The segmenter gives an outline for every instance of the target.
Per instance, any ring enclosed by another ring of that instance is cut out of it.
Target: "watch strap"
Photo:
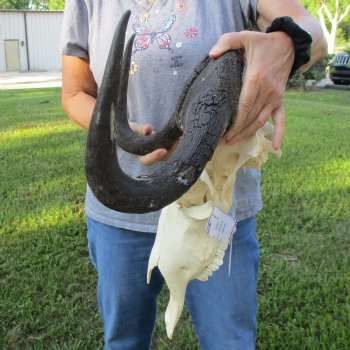
[[[281,17],[277,17],[267,29],[265,33],[269,33],[279,31],[285,32],[292,40],[294,45],[295,51],[295,56],[293,65],[291,70],[290,77],[296,72],[299,67],[309,62],[311,55],[311,48],[312,38],[310,34],[293,21],[292,17],[286,16]]]

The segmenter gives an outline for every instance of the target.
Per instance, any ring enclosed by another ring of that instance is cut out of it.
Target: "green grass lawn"
[[[0,349],[102,349],[102,323],[99,317],[96,300],[96,274],[88,259],[83,209],[85,182],[83,167],[84,147],[86,133],[68,120],[60,108],[60,89],[0,90]],[[287,132],[283,147],[284,154],[281,160],[271,158],[263,168],[262,185],[265,207],[258,217],[258,232],[261,248],[261,261],[259,285],[259,315],[258,349],[317,350],[350,350],[350,96],[348,91],[322,91],[302,94],[290,91],[286,96]],[[197,350],[199,346],[188,313],[184,313],[177,327],[172,341],[167,340],[162,316],[169,297],[164,289],[159,301],[160,311],[154,338],[154,349]]]

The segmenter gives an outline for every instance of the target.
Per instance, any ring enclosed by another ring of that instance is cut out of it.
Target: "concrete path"
[[[61,87],[61,71],[53,71],[51,72],[22,72],[24,73],[12,72],[0,73],[0,90],[14,89],[35,88],[57,87]]]

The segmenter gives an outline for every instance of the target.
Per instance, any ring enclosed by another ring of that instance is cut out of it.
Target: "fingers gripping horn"
[[[199,177],[225,132],[235,121],[242,81],[243,59],[237,51],[229,51],[214,61],[207,56],[196,68],[184,87],[175,112],[161,131],[149,136],[139,136],[130,129],[127,118],[127,82],[134,36],[129,39],[124,53],[125,34],[130,13],[128,10],[122,17],[116,29],[107,62],[105,71],[88,132],[85,161],[85,170],[89,186],[96,197],[102,204],[114,210],[130,213],[144,213],[158,210],[176,200],[190,188]],[[170,148],[180,135],[183,135],[176,150],[169,160],[163,163],[158,172],[135,179],[128,176],[120,167],[117,156],[117,145],[130,153],[142,155],[159,148]]]

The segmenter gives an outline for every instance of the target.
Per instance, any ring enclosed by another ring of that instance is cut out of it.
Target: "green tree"
[[[341,22],[347,20],[350,10],[349,0],[302,0],[303,5],[314,15],[319,18],[325,36],[328,44],[328,53],[332,54],[334,53],[337,34],[337,31]]]
[[[65,0],[0,0],[0,9],[6,9],[29,10],[27,9],[34,10],[63,10],[64,8]]]
[[[49,6],[50,10],[62,10],[64,9],[65,1],[66,0],[49,0],[48,3],[49,1]]]
[[[29,5],[29,0],[0,0],[0,9],[2,10],[11,9],[15,9],[19,10],[22,9],[28,9]]]
[[[32,0],[31,2],[33,11],[34,10],[63,10],[64,8],[65,0]]]

